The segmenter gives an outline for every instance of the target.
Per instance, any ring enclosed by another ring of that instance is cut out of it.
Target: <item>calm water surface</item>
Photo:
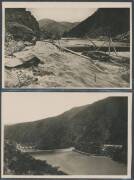
[[[61,170],[68,174],[73,175],[124,175],[127,173],[127,169],[125,165],[112,160],[110,158],[102,156],[92,156],[94,155],[89,156],[73,151],[66,151],[64,152],[42,152],[32,153],[31,155],[36,159],[45,160],[50,164],[53,166],[55,166],[59,167],[59,170]]]

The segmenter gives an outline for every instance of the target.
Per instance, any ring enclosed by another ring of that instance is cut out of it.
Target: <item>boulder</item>
[[[31,51],[24,51],[20,52],[14,53],[14,56],[10,56],[6,58],[5,59],[5,67],[9,69],[11,68],[22,67],[29,67],[33,65],[38,65],[40,63],[40,59],[35,56]]]

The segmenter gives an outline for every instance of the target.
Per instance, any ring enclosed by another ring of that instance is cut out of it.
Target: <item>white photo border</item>
[[[83,90],[93,90],[91,89],[98,90],[108,90],[106,89],[115,90],[131,90],[132,88],[132,2],[76,2],[63,2],[65,1],[55,2],[48,1],[46,2],[3,2],[2,5],[2,89],[11,89],[20,90],[24,88],[9,88],[5,87],[4,74],[5,70],[4,65],[4,53],[5,35],[5,8],[40,8],[59,7],[57,8],[61,7],[61,8],[66,6],[67,7],[76,7],[77,4],[77,7],[87,7],[89,4],[90,8],[130,8],[130,66],[129,71],[130,69],[129,87],[98,87],[100,88],[92,87],[70,87],[72,88],[64,87],[54,87],[46,88],[48,87],[38,88],[30,88],[26,87],[25,89],[38,90],[38,89],[45,90],[53,90],[53,91],[61,89],[68,90],[78,90],[76,89]]]
[[[60,178],[58,179],[65,178],[69,179],[72,178],[77,178],[81,179],[84,178],[101,179],[105,179],[109,178],[116,179],[127,179],[131,178],[131,172],[132,148],[132,93],[130,92],[123,92],[125,93],[116,92],[110,93],[112,92],[85,92],[83,93],[79,92],[79,93],[77,92],[79,98],[79,94],[87,94],[87,97],[89,93],[90,94],[94,95],[97,94],[104,94],[108,95],[108,97],[112,96],[116,97],[127,97],[128,99],[128,145],[128,150],[127,155],[128,159],[127,166],[127,175],[5,175],[3,171],[4,163],[4,123],[3,114],[1,110],[1,129],[2,127],[1,134],[1,177],[4,178],[57,178],[55,179]],[[2,92],[2,102],[1,104],[2,106],[3,104],[3,94],[10,93],[20,93],[21,96],[21,93],[40,93],[48,94],[52,92]],[[75,94],[72,92],[62,92],[62,94],[67,95],[65,94],[71,93]],[[54,92],[52,93],[55,94],[60,92]],[[2,107],[2,111],[3,110],[3,106]]]

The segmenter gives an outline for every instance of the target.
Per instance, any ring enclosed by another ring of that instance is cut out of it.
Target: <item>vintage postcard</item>
[[[132,85],[132,16],[131,3],[115,2],[108,2],[106,3],[98,2],[21,2],[3,2],[2,6],[3,16],[3,25],[2,29],[3,37],[3,56],[2,60],[3,72],[3,88],[30,88],[34,89],[41,88],[46,89],[50,88],[57,89],[78,89],[107,89],[131,89]]]
[[[131,149],[132,137],[131,133],[132,113],[132,93],[93,93],[89,92],[81,93],[74,93],[68,92],[64,93],[36,92],[4,92],[2,95],[2,154],[1,161],[2,167],[2,177],[7,178],[88,178],[121,178],[119,179],[130,178],[131,174],[131,161],[132,155]]]

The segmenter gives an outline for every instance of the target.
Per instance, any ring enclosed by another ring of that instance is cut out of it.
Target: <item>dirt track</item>
[[[129,75],[128,70],[123,69],[127,67],[112,64],[112,63],[97,62],[95,65],[89,60],[73,54],[65,52],[59,49],[55,46],[48,42],[44,42],[38,41],[36,45],[29,50],[27,50],[27,53],[32,53],[41,60],[41,64],[35,67],[23,68],[20,69],[14,68],[11,70],[6,70],[5,77],[5,87],[15,87],[42,88],[55,87],[59,88],[63,87],[68,88],[95,88],[102,87],[100,88],[124,87],[128,87],[129,85],[128,79]],[[18,57],[22,56],[22,51],[15,54]],[[101,73],[95,66],[100,68],[102,71]],[[19,77],[22,76],[22,78]]]

